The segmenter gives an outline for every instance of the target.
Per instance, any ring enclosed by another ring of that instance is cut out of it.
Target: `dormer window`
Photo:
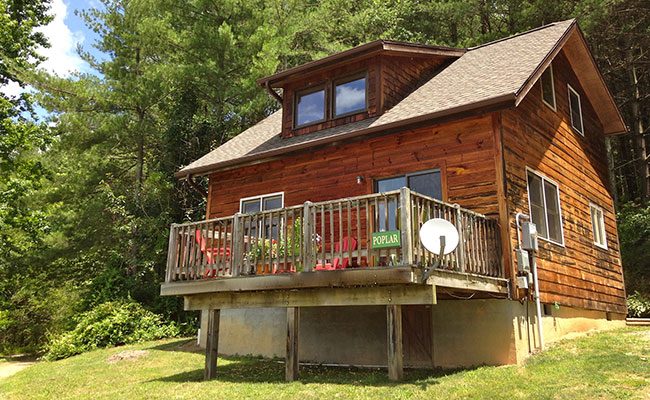
[[[334,92],[335,97],[334,102],[334,118],[358,112],[365,111],[367,107],[366,94],[366,76],[361,77],[357,77],[336,84]]]
[[[296,121],[296,127],[304,126],[310,124],[321,122],[326,119],[325,94],[325,87],[322,87],[314,89],[297,94],[295,121]]]

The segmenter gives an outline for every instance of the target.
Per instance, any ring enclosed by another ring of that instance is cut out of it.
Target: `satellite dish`
[[[459,234],[455,226],[447,220],[439,218],[435,218],[427,221],[423,224],[419,231],[420,239],[424,247],[429,251],[437,255],[441,255],[441,250],[444,255],[451,253],[456,249],[459,243]]]

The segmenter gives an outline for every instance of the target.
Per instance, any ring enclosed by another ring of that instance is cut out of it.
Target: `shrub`
[[[46,350],[45,360],[53,360],[65,358],[97,348],[120,345],[169,337],[177,336],[179,332],[176,324],[164,324],[160,316],[145,309],[139,304],[134,302],[106,302],[81,315],[74,329],[59,336],[51,338]]]
[[[645,318],[650,318],[650,297],[644,296],[638,292],[636,292],[627,298],[628,314],[630,317]]]

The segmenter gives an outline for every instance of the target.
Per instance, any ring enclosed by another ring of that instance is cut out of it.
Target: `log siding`
[[[563,246],[541,239],[538,257],[540,288],[543,302],[625,314],[625,294],[616,225],[614,205],[609,184],[606,152],[604,140],[603,128],[570,65],[563,51],[553,60],[553,75],[556,92],[556,111],[546,106],[541,97],[541,88],[535,86],[517,108],[502,112],[503,135],[506,171],[507,199],[512,212],[520,211],[529,213],[526,173],[526,167],[536,170],[559,184],[564,236]],[[594,244],[590,211],[590,203],[596,204],[604,210],[607,250]],[[572,129],[567,85],[573,87],[581,96],[584,136]],[[510,219],[510,237],[512,249],[517,246],[515,221]]]

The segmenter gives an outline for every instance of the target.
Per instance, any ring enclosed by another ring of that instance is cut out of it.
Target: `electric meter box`
[[[530,272],[530,263],[529,254],[526,250],[520,249],[515,249],[517,260],[518,272],[522,273],[523,272]]]
[[[524,222],[522,225],[522,241],[521,246],[524,250],[531,251],[538,251],[538,241],[536,225],[531,222]]]
[[[518,288],[523,289],[528,289],[529,287],[528,282],[528,278],[525,276],[518,276],[516,281],[517,285]]]

